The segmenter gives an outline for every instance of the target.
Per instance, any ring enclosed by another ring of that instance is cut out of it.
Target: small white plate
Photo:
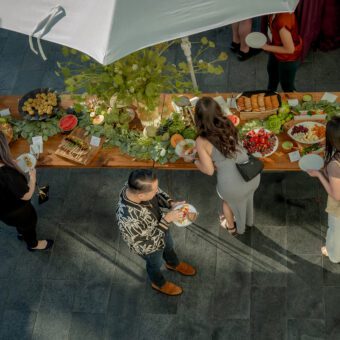
[[[322,157],[318,155],[314,154],[310,154],[303,156],[299,161],[299,165],[300,169],[304,171],[313,170],[318,170],[322,169],[324,165],[324,161]]]
[[[195,221],[191,221],[187,218],[182,222],[184,223],[176,222],[172,222],[178,227],[186,227],[193,223]],[[185,205],[187,205],[189,208],[189,212],[196,213],[197,215],[197,211],[195,207],[189,204],[185,203],[186,204],[182,204],[175,207],[175,210],[179,210],[180,209]]]
[[[17,161],[18,166],[22,169],[23,172],[28,173],[30,170],[35,168],[37,160],[36,159],[33,155],[29,153],[26,153],[21,155],[16,159]],[[31,164],[28,163],[30,162]]]
[[[246,36],[245,41],[249,47],[256,48],[260,48],[267,42],[267,38],[263,33],[259,32],[252,32]]]
[[[194,140],[190,139],[185,139],[181,141],[176,145],[175,152],[178,156],[183,158],[186,162],[192,162],[194,158],[196,153],[186,154],[184,152],[183,148],[185,145],[189,145],[195,149],[196,143]]]

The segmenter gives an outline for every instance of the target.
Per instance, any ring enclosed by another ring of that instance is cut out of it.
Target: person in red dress
[[[298,67],[300,63],[300,59],[302,51],[302,39],[299,35],[297,21],[294,13],[281,13],[277,14],[269,15],[268,30],[268,35],[270,44],[266,44],[261,48],[265,51],[269,52],[269,57],[267,66],[267,70],[269,78],[268,86],[268,90],[276,91],[279,84],[280,84],[284,92],[291,92],[295,91],[295,78]]]

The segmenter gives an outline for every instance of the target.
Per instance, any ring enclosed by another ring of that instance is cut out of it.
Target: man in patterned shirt
[[[182,288],[171,282],[166,281],[160,269],[164,258],[166,269],[178,272],[183,275],[192,276],[196,274],[196,270],[187,263],[179,261],[173,247],[173,241],[169,229],[169,223],[179,220],[183,217],[183,213],[178,210],[171,210],[180,204],[185,202],[174,202],[166,193],[159,189],[158,184],[158,180],[154,172],[150,170],[135,170],[130,175],[127,183],[121,191],[116,214],[117,221],[122,237],[132,251],[142,257],[146,262],[146,269],[151,282],[152,288],[164,294],[173,296],[182,294]],[[170,210],[170,211],[164,214],[161,208]]]

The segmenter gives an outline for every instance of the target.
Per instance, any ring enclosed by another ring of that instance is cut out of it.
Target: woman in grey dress
[[[325,167],[324,171],[320,171],[312,170],[307,172],[313,177],[317,177],[328,194],[328,198],[326,211],[328,214],[328,227],[326,239],[326,245],[321,248],[321,251],[324,256],[328,256],[331,262],[340,263],[340,117],[334,117],[327,123],[326,130],[326,142],[325,163]]]
[[[222,213],[220,216],[220,222],[221,226],[229,231],[232,235],[243,234],[247,226],[253,226],[253,196],[260,183],[260,174],[247,183],[237,170],[236,163],[241,163],[247,161],[248,157],[247,153],[240,143],[237,130],[228,118],[223,116],[221,108],[213,98],[209,97],[202,97],[197,103],[195,109],[195,122],[199,137],[197,138],[196,143],[199,159],[195,161],[195,164],[200,171],[208,175],[213,175],[216,167],[217,175],[217,191],[222,201]]]

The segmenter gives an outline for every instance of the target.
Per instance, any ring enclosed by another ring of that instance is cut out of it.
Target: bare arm
[[[266,44],[261,48],[265,51],[276,53],[289,54],[293,54],[295,50],[295,48],[291,33],[284,27],[282,27],[279,32],[281,40],[283,46],[275,46]]]
[[[198,154],[199,156],[199,160],[196,160],[195,163],[196,167],[202,172],[210,176],[212,176],[213,175],[215,170],[214,167],[213,160],[212,162],[211,156],[208,152],[205,143],[206,143],[202,138],[198,137],[196,141],[196,145]]]
[[[30,171],[30,179],[28,184],[29,190],[21,199],[27,201],[29,201],[32,197],[35,190],[36,180],[36,170],[34,169]]]

